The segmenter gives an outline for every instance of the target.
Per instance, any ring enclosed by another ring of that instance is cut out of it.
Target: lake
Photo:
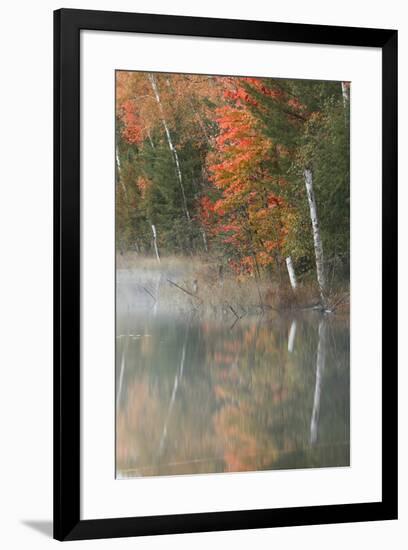
[[[350,459],[350,369],[349,320],[312,311],[294,314],[269,312],[243,316],[240,320],[227,308],[219,313],[202,315],[197,308],[161,307],[156,295],[159,283],[150,281],[150,287],[134,282],[131,276],[118,277],[117,290],[116,349],[116,456],[117,478],[299,468],[348,466]]]

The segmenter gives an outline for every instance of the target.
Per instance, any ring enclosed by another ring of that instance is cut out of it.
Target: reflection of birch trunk
[[[162,277],[162,273],[160,273],[160,275],[156,282],[155,291],[155,295],[156,297],[155,302],[153,308],[153,315],[155,316],[157,315],[157,311],[159,300],[160,289]]]
[[[318,328],[319,337],[316,364],[316,377],[314,398],[310,429],[310,442],[312,445],[316,443],[318,434],[318,427],[320,411],[321,392],[323,372],[325,368],[326,350],[326,322],[323,318],[319,324],[319,330]]]
[[[177,151],[174,146],[169,128],[165,117],[163,108],[160,97],[155,77],[153,74],[149,73],[148,76],[156,101],[158,105],[162,122],[165,132],[169,148],[173,158],[175,166],[176,174],[180,186],[183,202],[183,206],[186,217],[188,222],[190,222],[191,218],[188,210],[185,192],[179,159]]]
[[[317,278],[323,308],[326,307],[325,289],[326,285],[325,281],[324,264],[323,247],[321,237],[314,191],[313,184],[313,175],[311,169],[305,169],[304,171],[305,183],[309,205],[313,236],[316,266]]]
[[[296,320],[293,320],[289,331],[288,342],[288,352],[292,353],[293,352],[295,339],[296,333],[297,324]]]
[[[160,262],[160,258],[157,243],[157,234],[156,229],[154,224],[151,225],[153,236],[153,241],[156,257],[159,264]]]
[[[297,287],[297,283],[296,276],[291,256],[286,257],[286,263],[290,281],[293,290],[295,291]]]
[[[187,328],[184,342],[182,350],[182,354],[180,364],[175,377],[172,393],[169,406],[160,441],[159,448],[159,456],[162,452],[167,437],[167,433],[168,425],[171,415],[172,410],[174,405],[176,395],[183,373],[186,352],[186,348],[188,336],[188,328]]]
[[[128,336],[126,334],[125,339],[125,340],[122,351],[119,378],[117,396],[117,407],[119,407],[121,399],[122,389],[123,385],[123,381],[125,366],[126,356],[128,344],[128,340],[129,340]]]

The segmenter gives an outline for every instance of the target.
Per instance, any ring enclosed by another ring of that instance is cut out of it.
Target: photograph
[[[350,124],[351,82],[264,77],[150,72],[115,70],[115,151],[111,151],[115,169],[116,357],[116,479],[164,476],[350,466]]]
[[[263,0],[195,3],[184,0],[91,0],[88,4],[26,1],[5,3],[1,37],[3,73],[1,127],[4,131],[2,242],[2,410],[1,549],[51,550],[64,541],[91,550],[184,550],[233,549],[404,550],[408,539],[408,443],[404,419],[408,417],[408,346],[404,345],[408,324],[407,216],[401,213],[408,200],[408,163],[397,155],[408,148],[408,133],[400,119],[408,118],[408,101],[399,101],[399,91],[408,90],[408,20],[400,2],[374,3],[307,1],[267,2]]]

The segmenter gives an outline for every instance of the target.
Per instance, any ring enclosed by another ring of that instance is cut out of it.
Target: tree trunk
[[[149,130],[147,130],[147,134],[149,142],[153,150],[155,149],[155,147]]]
[[[202,229],[202,235],[203,241],[205,252],[209,253],[208,252],[208,245],[207,240],[206,233],[204,229]]]
[[[127,203],[128,198],[127,194],[127,190],[121,178],[121,165],[118,147],[116,146],[115,153],[117,172],[117,178],[122,188]]]
[[[116,162],[118,174],[120,174],[121,168],[119,153],[117,145],[116,147],[115,153],[116,155]]]
[[[153,236],[153,241],[156,257],[159,264],[160,262],[160,258],[157,243],[157,236],[156,229],[154,224],[151,225]]]
[[[295,272],[291,256],[286,257],[286,263],[290,281],[293,291],[296,291],[297,285],[296,275]]]
[[[349,101],[350,95],[349,82],[342,81],[341,84],[342,94],[344,107],[346,108],[347,105]]]
[[[305,169],[304,172],[305,182],[310,212],[312,227],[314,244],[317,278],[321,300],[323,308],[326,308],[326,297],[325,295],[326,285],[324,269],[324,262],[323,249],[318,218],[315,196],[313,186],[313,175],[311,169]]]
[[[183,206],[186,217],[188,222],[190,223],[191,219],[187,204],[185,192],[179,159],[177,151],[173,143],[170,131],[168,127],[161,101],[157,85],[156,80],[153,74],[149,73],[148,76],[156,101],[159,107],[160,114],[162,122],[165,132],[169,148],[173,157],[175,165],[176,175],[180,186],[183,202]]]
[[[347,128],[349,121],[349,112],[350,90],[350,83],[348,82],[342,81],[341,84],[342,95],[343,101],[344,113],[344,117],[345,127]]]

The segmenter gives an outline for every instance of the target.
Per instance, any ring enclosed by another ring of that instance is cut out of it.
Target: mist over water
[[[116,462],[118,478],[145,476],[338,466],[348,466],[350,453],[349,418],[350,397],[349,386],[349,321],[311,311],[297,314],[279,314],[274,312],[237,318],[227,309],[204,313],[185,297],[181,297],[187,305],[159,298],[169,291],[167,279],[178,280],[179,272],[140,271],[118,272],[116,322]]]

